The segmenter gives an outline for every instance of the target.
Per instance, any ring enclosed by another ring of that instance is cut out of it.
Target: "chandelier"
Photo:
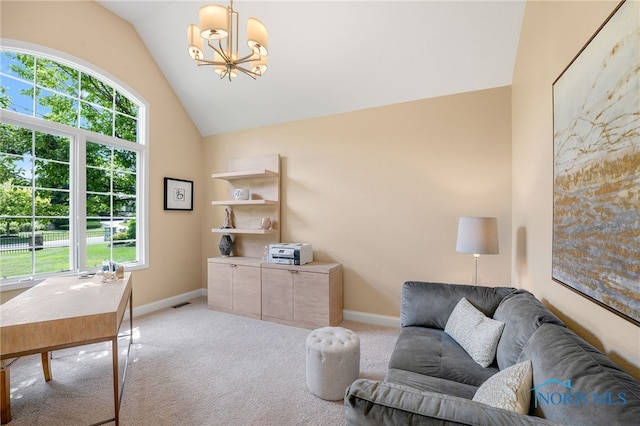
[[[250,17],[247,21],[247,41],[250,51],[246,56],[240,57],[238,53],[238,30],[239,14],[233,8],[233,0],[228,7],[217,5],[204,5],[199,10],[199,26],[192,24],[188,26],[189,56],[199,65],[212,65],[221,79],[228,77],[230,81],[241,72],[255,79],[265,73],[267,68],[268,42],[268,34],[265,25],[256,18]],[[205,39],[208,47],[213,50],[213,59],[204,59],[204,43]]]

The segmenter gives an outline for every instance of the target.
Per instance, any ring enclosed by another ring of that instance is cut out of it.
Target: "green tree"
[[[38,83],[20,91],[21,97],[35,99],[37,105],[35,115],[50,121],[82,128],[101,134],[136,142],[138,107],[123,95],[93,76],[56,62],[27,55],[2,51],[2,58],[8,65],[8,74],[27,82]],[[70,178],[70,143],[67,138],[26,129],[2,123],[0,130],[0,185],[6,186],[11,181],[13,185],[29,188],[34,187],[47,189],[36,194],[40,199],[47,198],[50,203],[46,216],[64,216],[68,214],[68,193]],[[102,216],[109,215],[112,204],[109,193],[115,192],[129,196],[135,196],[136,168],[136,154],[130,151],[114,149],[95,143],[88,143],[86,153],[88,191],[101,193],[89,195],[87,202],[87,216]],[[0,107],[7,109],[24,110],[15,105],[3,85],[0,94]],[[0,204],[0,215],[6,215],[4,207]]]
[[[2,186],[0,189],[0,203],[2,214],[0,222],[5,231],[6,236],[11,234],[11,225],[15,224],[19,225],[25,223],[31,223],[32,196],[32,192],[30,189],[11,186]],[[36,209],[40,209],[44,210],[50,208],[50,200],[36,196],[35,199]]]

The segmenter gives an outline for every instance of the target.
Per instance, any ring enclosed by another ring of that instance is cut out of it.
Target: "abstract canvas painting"
[[[554,156],[552,268],[552,278],[634,323],[640,325],[640,1],[626,1],[621,3],[553,84]]]

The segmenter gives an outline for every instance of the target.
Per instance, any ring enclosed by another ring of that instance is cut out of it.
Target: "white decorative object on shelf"
[[[247,188],[238,188],[234,190],[234,196],[236,200],[249,200],[250,198],[250,190]]]

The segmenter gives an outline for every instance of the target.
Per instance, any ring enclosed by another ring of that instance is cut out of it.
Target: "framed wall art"
[[[553,123],[554,153],[552,265],[552,279],[572,289],[635,324],[640,325],[640,21],[640,1],[622,1],[553,84]]]
[[[164,177],[164,210],[182,210],[193,211],[193,181]]]

